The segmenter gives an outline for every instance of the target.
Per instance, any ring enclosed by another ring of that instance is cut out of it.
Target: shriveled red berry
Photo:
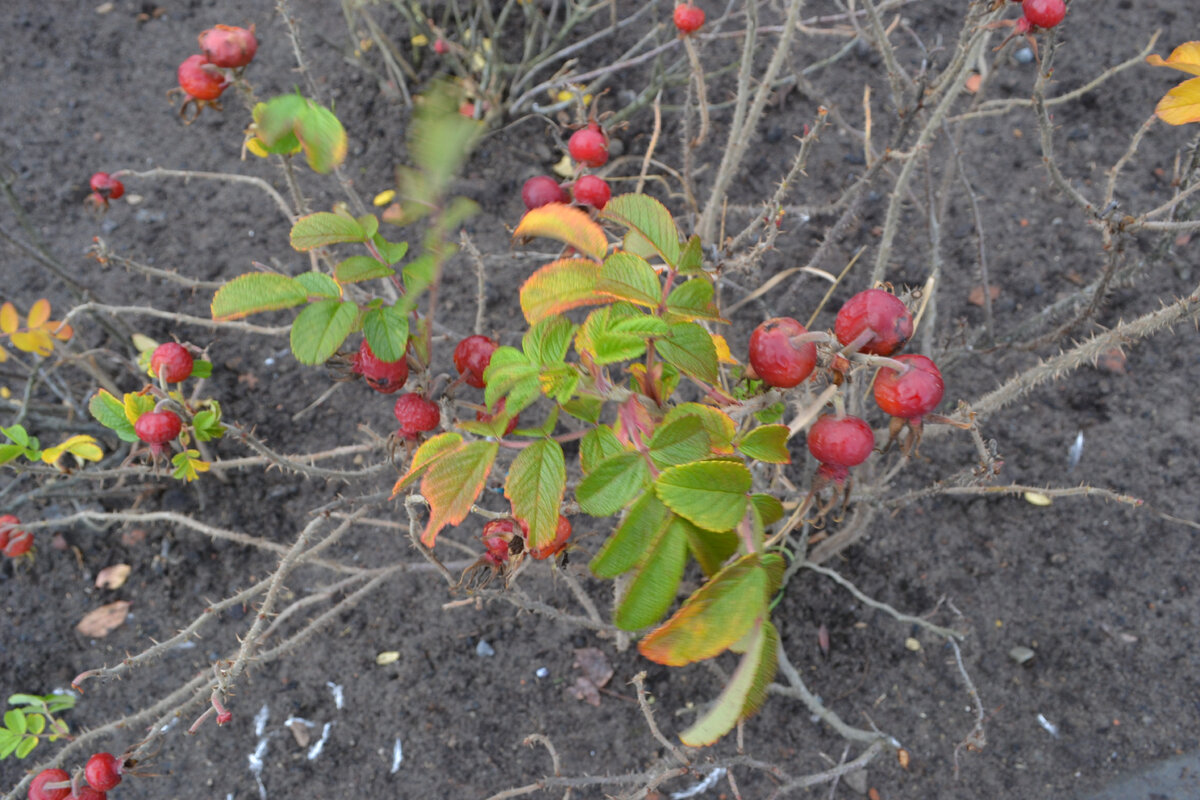
[[[571,158],[583,166],[594,168],[602,166],[607,162],[609,156],[608,145],[608,139],[597,123],[593,122],[586,127],[576,131],[570,138],[568,142],[568,148]]]
[[[8,533],[6,542],[4,543],[3,550],[4,555],[10,558],[16,558],[26,554],[32,549],[33,541],[33,536],[30,532],[23,530],[13,530]]]
[[[879,407],[886,413],[894,417],[912,420],[918,420],[937,406],[944,395],[944,383],[940,372],[932,360],[918,353],[895,357],[897,361],[906,363],[910,368],[904,373],[886,366],[880,369],[874,382],[874,396]]]
[[[864,353],[885,356],[890,356],[905,345],[913,333],[913,316],[902,301],[890,293],[881,289],[869,289],[854,295],[839,310],[835,323],[835,335],[842,345],[849,345],[867,333],[871,337],[857,349]]]
[[[494,413],[490,413],[483,411],[476,411],[476,420],[480,422],[490,422],[497,417],[505,415],[505,399],[501,398],[498,402]],[[519,412],[507,424],[504,431],[504,436],[508,436],[518,427],[519,419]]]
[[[406,383],[409,373],[409,369],[406,358],[391,362],[380,360],[371,349],[365,337],[353,361],[352,371],[363,376],[367,384],[377,392],[390,394],[400,390]]]
[[[177,383],[186,379],[192,374],[194,359],[190,352],[180,344],[173,342],[168,342],[158,346],[154,351],[151,357],[151,373],[157,378],[161,373],[167,383]]]
[[[489,521],[484,527],[481,536],[486,551],[483,558],[494,567],[499,567],[507,562],[512,551],[510,544],[515,537],[519,536],[516,521],[511,518],[504,518]]]
[[[111,754],[105,752],[94,754],[88,761],[85,767],[85,775],[88,785],[97,791],[106,792],[120,784],[122,780],[123,762]]]
[[[205,57],[214,65],[225,68],[240,68],[249,64],[255,56],[258,44],[255,34],[255,26],[251,25],[249,29],[219,24],[199,34],[198,40]]]
[[[226,77],[202,55],[191,55],[178,66],[177,75],[180,88],[191,98],[198,101],[212,101],[218,99],[228,84]]]
[[[453,354],[453,361],[457,370],[467,384],[477,388],[485,388],[484,373],[490,363],[493,353],[500,346],[497,342],[488,337],[480,335],[473,335],[465,338],[458,343]]]
[[[394,409],[395,416],[400,424],[399,434],[408,439],[414,439],[421,434],[435,429],[440,423],[440,410],[437,404],[418,394],[412,393],[407,393],[400,396],[396,402]]]
[[[50,789],[44,788],[46,784],[51,783],[70,782],[70,775],[63,769],[47,769],[42,771],[31,781],[28,791],[28,800],[66,800],[71,791],[69,787]]]
[[[577,179],[573,188],[574,198],[579,204],[591,206],[598,210],[603,209],[611,198],[611,191],[606,181],[598,176],[590,175],[584,175]]]
[[[181,431],[182,425],[180,417],[172,411],[167,410],[156,412],[148,412],[141,415],[134,426],[135,433],[144,442],[158,448],[175,439]]]
[[[571,522],[564,516],[560,515],[557,523],[555,539],[539,548],[529,549],[529,553],[534,559],[543,560],[552,557],[565,549],[572,530]]]
[[[527,210],[532,210],[553,203],[568,203],[570,198],[566,190],[553,179],[547,176],[534,176],[527,180],[522,187],[521,196]]]
[[[685,3],[675,7],[673,15],[674,23],[681,34],[687,35],[694,32],[703,26],[706,16],[703,10],[689,3]]]
[[[799,384],[811,375],[816,363],[817,354],[815,345],[808,341],[795,346],[789,339],[807,332],[806,328],[796,320],[788,317],[779,317],[766,320],[755,329],[751,336],[749,346],[749,361],[759,378],[769,385],[778,388],[791,388]]]
[[[1053,28],[1064,20],[1066,12],[1066,6],[1063,0],[1022,0],[1022,9],[1024,18],[1035,27],[1046,29]]]
[[[89,185],[91,189],[105,199],[118,199],[123,196],[125,189],[121,181],[111,177],[108,173],[100,172],[96,172],[90,178]]]
[[[807,441],[810,452],[821,464],[820,473],[837,484],[843,483],[847,477],[849,468],[863,463],[873,451],[875,442],[873,432],[868,424],[860,418],[849,415],[838,416],[827,414],[818,418],[809,429]]]

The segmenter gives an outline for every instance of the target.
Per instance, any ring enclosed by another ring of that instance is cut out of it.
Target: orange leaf
[[[61,341],[68,341],[73,335],[73,328],[68,324],[58,321],[51,320],[45,325],[45,329],[53,336]]]
[[[28,317],[28,323],[30,328],[36,328],[40,326],[49,319],[51,308],[49,301],[43,298],[35,302],[30,311]]]
[[[1155,66],[1164,66],[1192,74],[1200,76],[1200,41],[1185,42],[1173,50],[1166,60],[1155,54],[1148,55],[1146,59],[1148,64]]]
[[[497,442],[475,441],[436,460],[422,478],[421,491],[430,506],[430,517],[421,538],[422,543],[429,548],[434,546],[438,532],[447,525],[457,525],[464,520],[486,482],[499,447]]]
[[[1160,119],[1171,125],[1180,125],[1193,122],[1200,122],[1200,77],[1187,80],[1170,90],[1160,101],[1155,110]]]
[[[514,236],[541,236],[554,239],[570,245],[582,254],[601,260],[607,252],[608,242],[603,230],[588,214],[580,209],[560,203],[553,203],[527,212],[515,230]]]
[[[571,258],[556,261],[542,266],[527,279],[520,290],[520,303],[527,321],[532,325],[547,317],[576,307],[610,302],[613,298],[596,290],[601,270],[601,264],[587,259]]]

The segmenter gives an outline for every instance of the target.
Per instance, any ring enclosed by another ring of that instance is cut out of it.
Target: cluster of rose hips
[[[202,54],[191,55],[178,66],[177,75],[180,90],[186,97],[179,114],[191,122],[206,105],[221,110],[218,100],[223,92],[233,82],[227,70],[233,70],[234,77],[253,60],[258,45],[253,24],[248,29],[232,26],[218,25],[201,33],[198,38]],[[186,116],[190,105],[194,107],[191,117]]]
[[[881,366],[874,380],[875,403],[891,417],[889,445],[906,429],[910,434],[902,445],[907,453],[919,440],[923,418],[939,404],[945,391],[941,374],[932,359],[916,354],[894,356],[913,334],[913,316],[902,301],[883,289],[870,289],[852,296],[838,312],[833,335],[840,348],[831,363],[834,381],[840,384],[849,365],[846,354],[862,354]],[[787,317],[770,319],[757,326],[750,339],[749,361],[754,374],[769,386],[786,389],[797,386],[813,374],[818,360],[816,341],[833,342],[827,333],[810,333],[797,321]],[[844,485],[850,468],[863,463],[875,448],[874,432],[863,419],[843,413],[837,405],[837,412],[820,416],[810,428],[807,439],[810,452],[820,464],[816,489],[829,484]]]
[[[85,784],[71,777],[64,769],[47,769],[42,771],[32,780],[28,792],[28,800],[106,800],[106,793],[120,784],[125,766],[124,762],[108,752],[94,754],[88,761],[84,770]]]
[[[578,205],[602,210],[611,198],[611,190],[604,178],[591,174],[579,174],[570,186],[571,191],[548,176],[536,176],[527,180],[522,188],[522,199],[528,211],[553,203],[567,204],[574,200]],[[574,132],[568,141],[568,152],[577,165],[577,173],[584,168],[598,168],[607,163],[609,156],[609,139],[598,122],[592,120],[584,127]]]
[[[134,426],[134,431],[141,441],[148,445],[153,456],[156,457],[163,453],[169,444],[177,438],[182,430],[183,424],[178,414],[168,408],[144,413],[137,420]],[[155,377],[161,377],[165,383],[179,383],[193,374],[194,358],[187,348],[175,342],[160,344],[153,352],[151,358],[151,371]]]
[[[16,529],[21,520],[16,516],[11,514],[5,514],[0,517],[0,552],[10,558],[16,558],[25,555],[31,550],[33,543],[33,535],[27,531]]]

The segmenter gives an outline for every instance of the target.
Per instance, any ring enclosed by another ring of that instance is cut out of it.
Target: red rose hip
[[[602,210],[607,204],[611,198],[611,191],[606,181],[598,176],[590,175],[584,175],[577,179],[574,185],[573,190],[575,200],[582,205],[588,205],[598,210]]]
[[[106,792],[114,788],[122,782],[123,763],[110,753],[96,753],[88,761],[85,767],[85,775],[88,785],[97,791]]]
[[[553,203],[566,203],[570,200],[568,193],[553,179],[547,176],[536,176],[527,180],[524,184],[521,192],[522,200],[527,210],[532,210]]]
[[[368,385],[374,390],[381,393],[390,394],[400,390],[405,385],[410,371],[405,357],[391,362],[379,360],[364,337],[357,354],[353,357],[352,372],[362,375]]]
[[[911,337],[913,332],[913,316],[901,300],[888,292],[880,289],[869,289],[853,296],[839,310],[835,323],[835,334],[839,342],[844,346],[860,341],[857,351],[874,355],[889,356],[901,349]]]
[[[572,159],[584,166],[592,168],[603,166],[607,161],[609,156],[608,147],[608,139],[597,123],[591,122],[588,126],[577,131],[571,136],[568,142],[568,149]]]
[[[98,172],[91,176],[89,183],[91,189],[105,199],[118,199],[123,196],[125,190],[122,181],[112,178],[108,173]]]
[[[175,439],[181,431],[182,425],[180,417],[171,410],[156,412],[148,412],[141,415],[134,426],[135,432],[140,439],[151,446],[152,451],[160,452],[166,444]]]
[[[202,55],[191,55],[178,66],[177,75],[179,86],[188,97],[197,101],[213,101],[219,98],[228,84],[227,78],[218,71],[215,65],[211,63]]]
[[[158,346],[154,351],[151,357],[151,373],[156,378],[162,375],[166,383],[177,383],[186,379],[191,375],[194,364],[194,359],[188,350],[178,343],[170,342]]]
[[[399,435],[410,440],[415,439],[421,434],[437,428],[440,423],[440,411],[437,404],[420,395],[413,393],[402,394],[397,400],[394,409],[394,413],[400,425]]]
[[[920,354],[899,355],[895,360],[908,364],[909,368],[905,373],[886,367],[880,369],[875,379],[874,394],[878,406],[886,413],[894,417],[919,422],[922,417],[932,411],[940,402],[944,393],[944,383],[940,372],[932,360]]]
[[[66,800],[71,791],[68,787],[49,789],[44,788],[46,784],[51,783],[70,782],[70,775],[62,769],[47,769],[40,772],[31,782],[28,791],[28,800]]]
[[[454,350],[453,361],[457,370],[467,384],[477,388],[485,388],[484,373],[490,363],[493,353],[500,346],[497,342],[488,337],[480,335],[472,335],[461,340]]]
[[[1034,26],[1045,29],[1054,28],[1065,18],[1066,8],[1064,0],[1022,0],[1023,17]]]
[[[817,355],[815,346],[811,341],[793,345],[791,338],[808,332],[795,318],[779,317],[766,320],[757,327],[751,335],[749,347],[749,361],[756,374],[768,385],[779,388],[791,388],[798,385],[811,375],[815,367]]]
[[[673,22],[682,35],[691,34],[703,26],[706,16],[703,10],[689,3],[685,3],[675,7],[673,14]]]
[[[198,38],[201,49],[208,61],[219,67],[234,69],[244,67],[250,63],[256,54],[258,44],[255,34],[255,26],[251,25],[249,29],[219,24],[201,33]]]
[[[552,557],[565,549],[572,531],[572,526],[569,520],[564,516],[560,515],[557,523],[555,539],[539,548],[530,548],[529,553],[535,560],[542,560]]]

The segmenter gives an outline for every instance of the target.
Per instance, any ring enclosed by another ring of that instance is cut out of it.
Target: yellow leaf
[[[570,245],[582,254],[598,260],[603,259],[608,249],[607,238],[602,228],[583,210],[560,203],[552,203],[526,212],[516,229],[513,236],[547,237]]]
[[[43,298],[35,302],[29,313],[28,320],[30,329],[40,327],[49,319],[51,308],[49,301]]]
[[[9,356],[8,352],[2,347],[0,347],[0,363],[4,363],[8,360]]]
[[[256,137],[247,140],[245,144],[246,150],[255,155],[261,158],[267,158],[270,154],[260,139]]]
[[[1170,90],[1160,101],[1155,110],[1160,119],[1171,125],[1179,125],[1195,122],[1200,122],[1200,77],[1187,80]]]
[[[373,199],[373,204],[377,207],[384,206],[392,202],[396,195],[396,191],[391,189],[378,193]]]
[[[574,175],[574,163],[568,154],[564,154],[561,160],[552,166],[552,171],[561,177],[567,178]]]
[[[11,338],[13,345],[24,352],[32,352],[44,357],[50,355],[53,350],[53,342],[50,336],[43,330],[37,329],[26,332],[17,332],[12,334]]]
[[[736,358],[732,357],[730,349],[726,340],[723,336],[715,334],[710,334],[714,343],[719,361],[727,364],[736,365],[740,363]]]
[[[94,438],[88,435],[75,435],[56,446],[43,451],[41,460],[48,464],[55,464],[64,452],[69,452],[81,460],[98,461],[103,458],[103,451]]]
[[[1192,74],[1200,76],[1200,41],[1191,41],[1178,46],[1165,60],[1156,54],[1149,55],[1146,59],[1147,63],[1154,66],[1164,66]]]
[[[423,34],[418,34],[411,37],[411,43],[413,47],[423,47],[429,45],[429,40],[427,36]]]
[[[1036,506],[1049,506],[1052,502],[1052,498],[1040,492],[1029,491],[1024,493],[1023,498],[1029,503]]]
[[[399,660],[401,654],[397,651],[386,651],[378,653],[375,660],[377,665],[383,666],[393,663]]]
[[[157,341],[143,334],[135,333],[131,336],[132,342],[139,353],[155,350],[159,344]]]
[[[5,302],[0,308],[0,331],[4,334],[11,334],[17,330],[19,326],[19,315],[14,305],[10,302]]]

